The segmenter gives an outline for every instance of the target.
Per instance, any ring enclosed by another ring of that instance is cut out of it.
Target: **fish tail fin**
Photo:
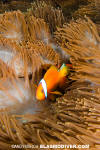
[[[69,74],[69,66],[66,65],[68,64],[63,64],[60,69],[59,72],[60,76],[63,77],[64,77]]]

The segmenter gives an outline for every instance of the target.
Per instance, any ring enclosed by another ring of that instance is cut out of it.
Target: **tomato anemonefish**
[[[45,100],[48,96],[50,93],[54,93],[53,90],[61,83],[65,81],[63,80],[66,76],[67,74],[68,76],[70,64],[66,65],[67,64],[63,64],[60,68],[59,71],[55,66],[51,66],[47,71],[45,74],[43,79],[39,82],[36,92],[36,99],[39,100]],[[60,94],[60,92],[55,92],[55,94]]]

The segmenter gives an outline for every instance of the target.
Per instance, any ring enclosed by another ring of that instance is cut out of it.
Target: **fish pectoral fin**
[[[57,91],[52,91],[49,93],[53,94],[58,95],[63,95],[61,92]]]

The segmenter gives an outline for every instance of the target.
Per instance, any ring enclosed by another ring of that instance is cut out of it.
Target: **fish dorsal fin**
[[[65,64],[63,64],[59,70],[59,73],[61,77],[63,77],[67,75],[68,75],[69,71],[69,67]]]
[[[48,69],[52,70],[56,70],[58,69],[54,66],[52,66]]]
[[[63,95],[61,92],[57,91],[52,91],[49,93],[53,94],[58,95]]]

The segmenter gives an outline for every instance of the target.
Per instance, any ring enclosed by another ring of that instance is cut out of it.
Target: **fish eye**
[[[44,92],[42,88],[41,92],[43,93]]]

